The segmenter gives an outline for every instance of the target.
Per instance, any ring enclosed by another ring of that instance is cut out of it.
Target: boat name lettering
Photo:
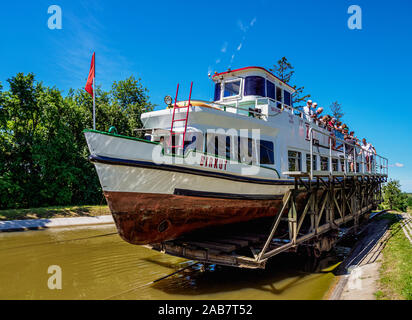
[[[220,159],[212,157],[205,156],[201,156],[200,166],[206,167],[223,170],[227,170],[227,160]]]

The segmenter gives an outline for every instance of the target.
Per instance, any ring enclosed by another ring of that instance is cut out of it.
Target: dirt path
[[[389,233],[388,228],[389,224],[389,220],[373,220],[365,227],[360,236],[361,238],[352,250],[351,253],[340,266],[337,272],[339,279],[333,290],[332,294],[329,296],[329,300],[376,300],[375,293],[378,289],[379,271],[381,264],[382,255],[381,253],[386,244]]]

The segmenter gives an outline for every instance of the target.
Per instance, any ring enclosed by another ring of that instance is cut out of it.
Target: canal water
[[[131,245],[123,241],[117,234],[114,225],[106,226],[40,230],[14,233],[0,233],[0,299],[227,299],[322,299],[336,278],[332,272],[343,258],[335,253],[318,261],[309,261],[293,254],[285,254],[273,257],[265,270],[251,270],[226,267],[196,265],[166,279],[150,284],[153,281],[193,263],[187,260],[162,254],[143,247]],[[48,274],[49,266],[59,266],[61,270],[62,289],[49,289],[49,279],[54,273]]]

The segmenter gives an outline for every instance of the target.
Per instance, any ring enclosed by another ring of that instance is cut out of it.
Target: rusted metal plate
[[[151,194],[120,192],[104,192],[114,218],[119,233],[122,238],[130,243],[139,245],[160,242],[173,239],[197,229],[214,226],[243,222],[259,218],[272,216],[276,215],[282,204],[282,200],[238,200],[197,197],[163,194]]]

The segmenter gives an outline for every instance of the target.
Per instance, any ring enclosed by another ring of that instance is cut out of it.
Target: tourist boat
[[[95,165],[103,191],[121,237],[128,242],[139,245],[162,242],[202,228],[242,222],[276,215],[281,208],[283,195],[295,184],[290,172],[308,172],[309,180],[315,171],[329,175],[335,172],[347,172],[347,162],[342,149],[331,147],[330,132],[311,121],[292,107],[293,88],[262,67],[247,67],[215,74],[211,77],[215,85],[214,100],[210,102],[191,99],[191,90],[188,101],[178,101],[178,89],[174,101],[169,95],[165,99],[167,105],[164,109],[145,113],[140,117],[144,125],[145,139],[140,139],[121,135],[114,132],[101,132],[94,130],[85,130],[85,135],[91,155],[90,159]],[[357,170],[365,170],[362,159],[357,159]]]

